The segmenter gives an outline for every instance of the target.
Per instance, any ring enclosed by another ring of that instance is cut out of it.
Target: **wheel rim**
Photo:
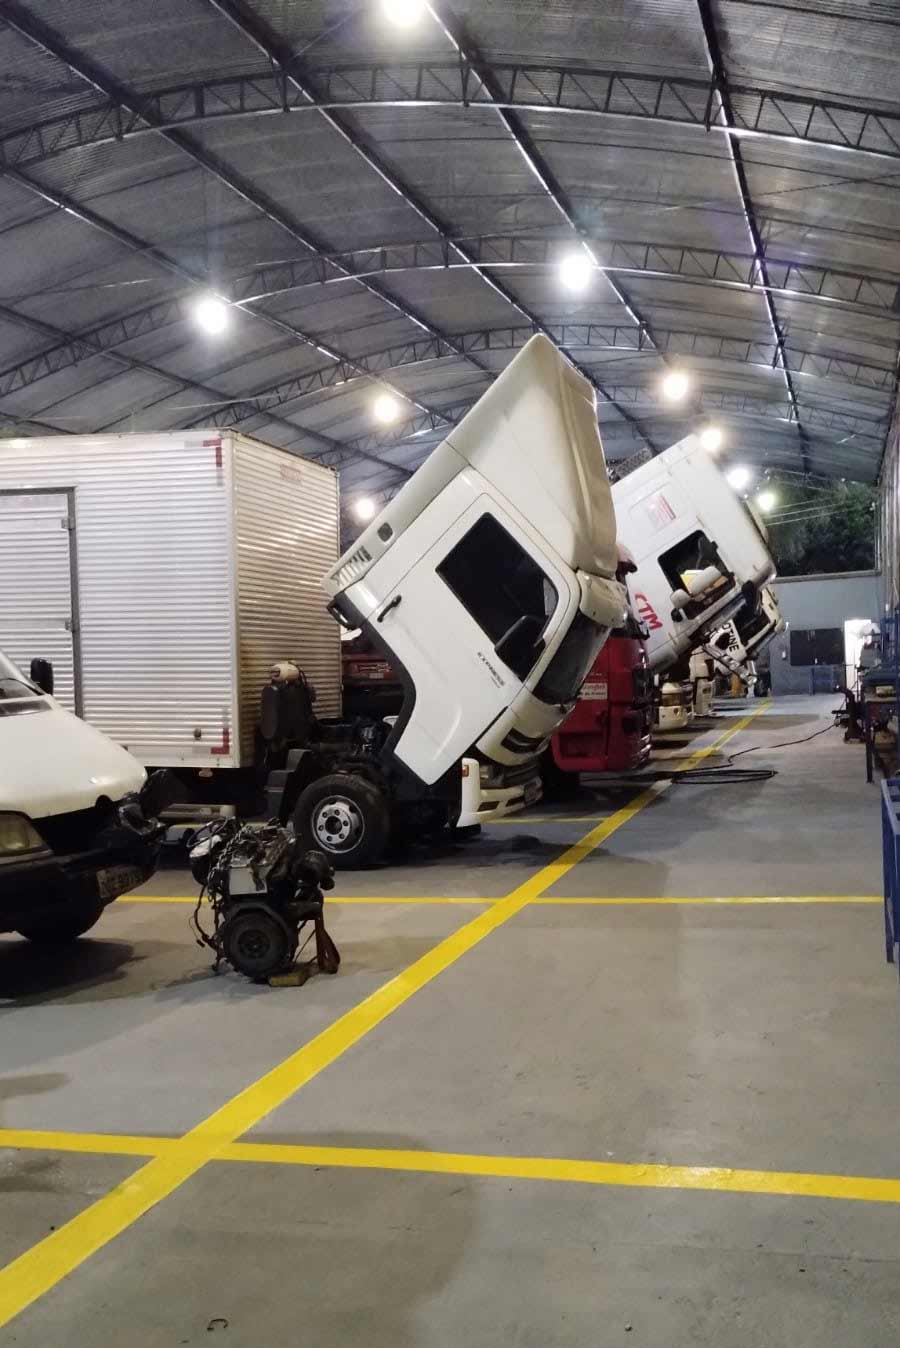
[[[346,853],[359,845],[365,833],[365,821],[359,806],[347,797],[333,796],[319,803],[314,812],[312,822],[313,833],[321,846],[334,853]]]

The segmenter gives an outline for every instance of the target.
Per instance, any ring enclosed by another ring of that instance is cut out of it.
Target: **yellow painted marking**
[[[177,1146],[179,1139],[150,1136],[49,1131],[0,1128],[0,1148],[56,1151],[108,1155],[129,1155],[141,1157],[156,1156]]]
[[[550,815],[534,816],[512,815],[507,817],[484,821],[486,826],[522,824],[554,823],[596,823],[606,811],[598,810],[594,814],[578,816],[566,816]]]
[[[743,1170],[720,1167],[622,1163],[546,1158],[515,1157],[392,1150],[294,1146],[273,1144],[235,1143],[218,1160],[374,1169],[619,1186],[815,1197],[877,1202],[900,1203],[900,1179],[793,1172]]]
[[[377,905],[405,904],[412,905],[476,905],[489,904],[499,901],[499,899],[462,896],[395,897],[391,896],[356,896],[337,895],[326,897],[327,906],[338,904]],[[139,895],[125,895],[116,900],[117,903],[137,903],[148,904],[159,903],[196,905],[197,897]]]
[[[596,906],[657,905],[661,906],[702,905],[756,905],[779,904],[883,904],[882,896],[830,896],[733,896],[711,897],[565,897],[558,898],[546,897],[532,901],[539,906],[577,905]]]
[[[592,850],[633,817],[668,784],[660,782],[600,824],[541,871],[461,927],[282,1062],[205,1119],[95,1203],[0,1270],[0,1325],[2,1327],[229,1147],[382,1022],[412,996],[565,875]],[[700,760],[738,732],[765,709],[766,703],[734,724],[719,739],[687,760],[688,765]]]
[[[192,1148],[197,1169],[211,1160],[219,1162],[367,1169],[613,1186],[808,1197],[900,1204],[900,1178],[739,1169],[720,1167],[592,1161],[565,1158],[515,1157],[372,1148],[354,1148],[237,1142],[223,1146],[212,1156],[204,1143]],[[0,1148],[46,1150],[115,1155],[165,1156],[188,1151],[184,1139],[8,1130],[0,1130]]]

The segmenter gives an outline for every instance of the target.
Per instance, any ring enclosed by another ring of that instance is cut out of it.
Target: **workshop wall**
[[[827,575],[789,577],[776,581],[774,586],[787,628],[771,642],[768,653],[774,694],[828,692],[844,679],[842,648],[844,621],[853,618],[868,618],[879,623],[883,613],[882,576],[872,571]],[[828,635],[840,631],[841,639]]]
[[[879,514],[880,561],[884,577],[884,600],[891,609],[900,603],[900,403],[895,407],[881,468],[880,481],[881,496]]]

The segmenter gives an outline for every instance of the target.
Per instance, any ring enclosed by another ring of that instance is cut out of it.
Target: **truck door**
[[[408,686],[393,751],[425,784],[433,784],[467,752],[515,698],[570,604],[567,580],[532,546],[526,536],[486,497],[470,506],[402,579],[373,618],[373,632],[384,641],[415,691],[414,705]]]
[[[74,491],[64,489],[57,491],[0,491],[0,647],[27,675],[31,658],[40,657],[52,660],[55,680],[54,695],[70,711],[81,712],[81,691],[78,677],[77,616],[75,601],[75,578]]]

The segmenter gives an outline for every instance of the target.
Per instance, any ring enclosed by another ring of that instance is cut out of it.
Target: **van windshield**
[[[0,652],[0,700],[31,698],[41,696],[35,688],[9,659]]]

